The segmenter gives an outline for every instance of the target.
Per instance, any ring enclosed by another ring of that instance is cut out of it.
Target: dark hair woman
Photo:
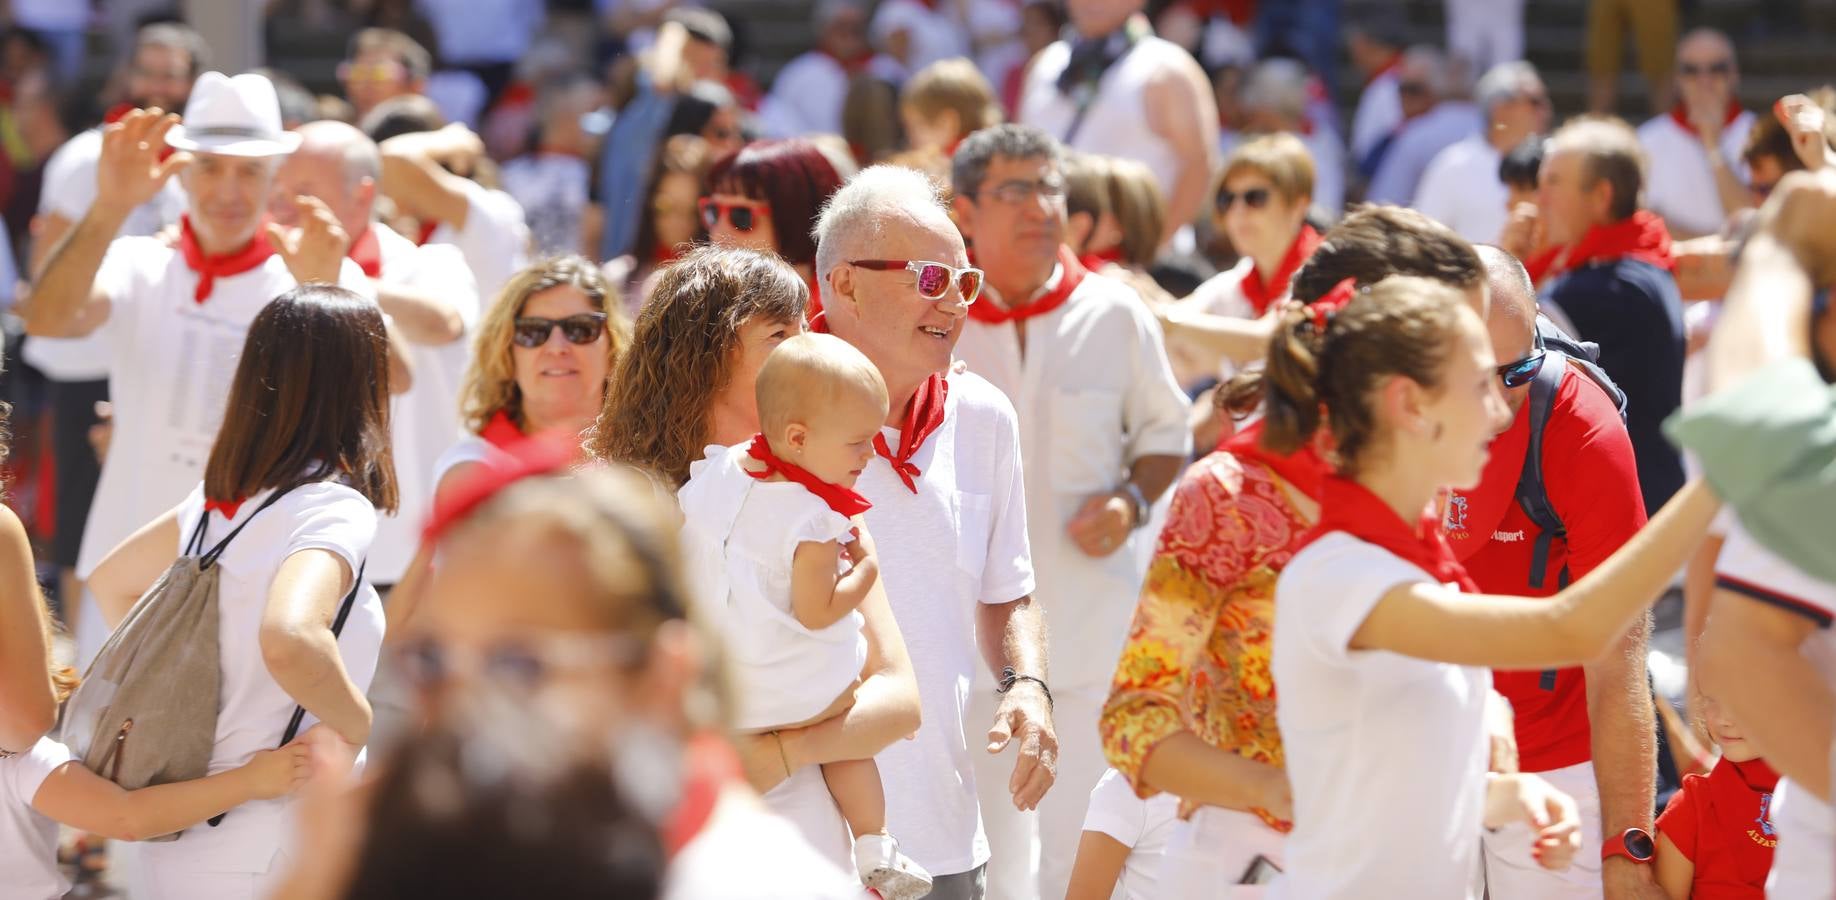
[[[221,687],[211,771],[237,766],[280,742],[296,704],[304,709],[303,729],[325,728],[346,745],[367,743],[372,713],[365,694],[375,670],[383,632],[382,603],[360,574],[376,529],[378,511],[393,511],[397,501],[389,428],[389,354],[383,316],[374,303],[338,287],[308,283],[275,298],[250,326],[202,484],[174,509],[140,529],[99,563],[89,583],[106,620],[114,626],[187,546],[209,547],[234,533],[218,560]],[[181,841],[142,845],[139,853],[148,897],[215,896],[203,886],[226,873],[241,873],[260,895],[269,892],[287,854],[288,799],[248,802],[211,829],[195,829]],[[347,594],[352,602],[340,633],[331,627]]]
[[[701,200],[702,223],[713,245],[749,249],[779,254],[810,287],[813,314],[820,311],[819,291],[814,279],[815,241],[811,231],[823,204],[843,183],[826,154],[811,140],[793,139],[777,141],[756,141],[716,161],[707,174],[708,195]]]

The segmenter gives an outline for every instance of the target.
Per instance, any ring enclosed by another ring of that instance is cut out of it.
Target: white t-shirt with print
[[[297,703],[271,676],[260,651],[259,633],[271,583],[284,561],[294,554],[311,548],[331,552],[347,563],[353,576],[363,567],[376,531],[377,514],[372,504],[353,488],[330,481],[298,486],[264,510],[256,512],[272,491],[264,491],[244,500],[233,521],[211,511],[202,542],[208,550],[239,524],[248,522],[219,558],[219,642],[221,682],[216,737],[207,774],[217,774],[246,764],[256,752],[278,746]],[[230,811],[217,828],[202,824],[186,830],[177,841],[142,845],[139,852],[142,866],[211,872],[265,873],[287,839],[292,799],[251,801]],[[360,693],[367,691],[374,674],[384,632],[382,604],[366,575],[338,638],[338,648],[346,672]],[[201,483],[185,499],[179,513],[180,552],[205,510]],[[308,712],[301,723],[301,733],[315,725],[317,718]]]
[[[1131,464],[1145,456],[1185,456],[1190,452],[1189,402],[1172,375],[1159,323],[1133,290],[1121,282],[1092,273],[1084,278],[1062,306],[1026,321],[1024,354],[1014,325],[966,322],[955,355],[1009,397],[1019,418],[1021,455],[1026,475],[1028,537],[1038,584],[1037,600],[1050,624],[1048,656],[1053,687],[1106,687],[1124,643],[1142,575],[1135,553],[1136,544],[1156,537],[1145,528],[1135,529],[1111,555],[1093,559],[1077,547],[1065,529],[1091,496],[1114,490],[1126,481]],[[993,680],[984,667],[977,675],[978,689],[993,689]],[[1055,270],[1040,292],[1054,290],[1063,270]]]
[[[1836,585],[1812,577],[1756,542],[1737,521],[1727,522],[1726,538],[1715,565],[1718,587],[1802,615],[1818,624],[1819,630],[1803,652],[1828,680],[1836,683],[1836,632],[1831,629],[1832,616],[1836,614]],[[1836,896],[1836,863],[1832,862],[1831,849],[1836,846],[1836,810],[1787,778],[1779,780],[1770,811],[1778,840],[1767,884],[1767,896],[1776,900]]]
[[[521,205],[505,191],[486,188],[468,180],[462,180],[462,189],[467,195],[468,211],[464,228],[457,228],[451,223],[441,223],[429,237],[428,244],[451,244],[459,248],[474,277],[482,312],[488,312],[511,277],[529,262],[530,234]]]
[[[97,169],[103,136],[100,128],[84,131],[63,144],[45,163],[39,207],[40,214],[56,214],[75,226],[93,204],[97,190]],[[32,337],[21,350],[23,359],[51,378],[66,381],[97,380],[108,376],[108,351],[104,338],[94,335],[78,338]],[[148,236],[179,221],[187,202],[178,178],[169,179],[154,197],[129,213],[117,235],[121,236]]]
[[[1091,793],[1083,830],[1108,835],[1131,850],[1112,895],[1112,900],[1154,900],[1162,895],[1157,889],[1160,864],[1175,824],[1180,800],[1177,796],[1162,791],[1147,799],[1140,798],[1122,774],[1112,768],[1104,773]]]
[[[124,237],[112,242],[96,274],[94,288],[110,297],[111,311],[97,331],[108,347],[114,430],[83,536],[77,570],[86,579],[105,554],[140,527],[172,508],[203,475],[250,325],[269,301],[298,285],[278,253],[246,273],[216,278],[212,293],[202,304],[193,298],[199,276],[187,266],[180,251],[152,237]],[[344,260],[338,284],[368,298],[375,294],[356,263]]]
[[[860,677],[867,657],[862,615],[854,610],[823,629],[806,628],[795,616],[792,599],[793,557],[802,542],[847,542],[852,523],[799,483],[759,481],[742,468],[748,445],[707,448],[707,458],[692,465],[690,479],[677,494],[685,519],[682,531],[684,563],[693,588],[691,599],[709,623],[718,623],[736,695],[734,725],[744,732],[805,723],[828,708]]]
[[[1674,233],[1687,235],[1720,233],[1727,218],[1707,152],[1695,132],[1678,124],[1669,112],[1652,118],[1639,127],[1636,134],[1648,160],[1644,189],[1644,206],[1662,217]],[[1750,178],[1742,156],[1748,134],[1756,120],[1754,114],[1743,110],[1720,134],[1717,149],[1743,185]]]
[[[421,528],[432,505],[435,484],[426,479],[442,453],[463,435],[458,408],[458,399],[480,308],[476,284],[462,254],[453,245],[433,243],[419,246],[378,222],[375,227],[382,266],[378,284],[400,286],[432,295],[450,304],[462,322],[463,334],[451,342],[437,345],[406,341],[412,372],[411,389],[391,398],[391,436],[398,490],[398,512],[381,518],[368,570],[373,583],[389,585],[400,581],[418,548]]]
[[[73,759],[71,750],[49,737],[42,737],[28,750],[0,760],[0,895],[10,900],[53,900],[63,896],[70,886],[57,866],[58,823],[34,811],[32,803],[39,789],[51,773]]]
[[[1421,660],[1388,651],[1348,649],[1351,638],[1384,595],[1400,584],[1434,581],[1425,571],[1387,551],[1341,531],[1323,536],[1296,554],[1277,580],[1272,671],[1282,695],[1277,711],[1294,798],[1294,830],[1287,840],[1285,874],[1270,887],[1270,898],[1408,897],[1435,900],[1471,899],[1480,856],[1487,757],[1482,715],[1491,684],[1490,670]]]

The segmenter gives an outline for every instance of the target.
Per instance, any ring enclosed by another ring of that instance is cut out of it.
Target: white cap
[[[168,132],[165,142],[174,149],[240,157],[270,157],[290,154],[300,145],[301,136],[283,130],[276,91],[270,81],[260,74],[246,73],[230,77],[213,70],[200,76],[193,87],[181,122]]]

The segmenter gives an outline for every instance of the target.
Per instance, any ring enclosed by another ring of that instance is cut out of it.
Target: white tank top
[[[1185,50],[1153,35],[1145,35],[1103,73],[1096,94],[1068,146],[1078,151],[1134,159],[1146,165],[1156,175],[1164,196],[1171,197],[1179,169],[1179,158],[1170,144],[1149,129],[1142,96],[1149,83],[1173,67]],[[1057,81],[1070,60],[1071,44],[1061,40],[1041,51],[1025,85],[1018,116],[1020,123],[1039,127],[1063,142],[1077,116],[1077,104],[1058,90]]]

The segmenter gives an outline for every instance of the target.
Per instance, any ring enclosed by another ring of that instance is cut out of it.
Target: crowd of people
[[[1347,12],[1344,51],[1367,79],[1345,123],[1332,95],[1339,3],[822,1],[813,11],[813,43],[763,90],[733,63],[744,33],[714,10],[664,1],[608,5],[596,69],[531,1],[364,4],[333,94],[315,95],[281,67],[225,74],[192,28],[161,19],[128,34],[96,124],[47,147],[21,229],[7,369],[16,456],[0,521],[0,899],[457,897],[906,898],[1836,898],[1833,491],[1836,358],[1836,88],[1743,108],[1733,41],[1631,4],[1595,3],[1593,27],[1614,37],[1629,15],[1660,112],[1638,127],[1593,111],[1559,119],[1512,16],[1448,2],[1448,48],[1406,44],[1382,7]],[[66,70],[50,36],[33,33],[0,62],[18,128]],[[1651,607],[1680,587],[1687,676],[1679,692],[1653,688]]]

